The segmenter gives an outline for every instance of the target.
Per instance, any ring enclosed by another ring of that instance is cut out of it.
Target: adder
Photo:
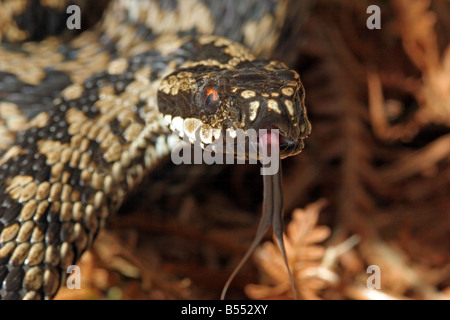
[[[184,0],[157,1],[117,0],[111,1],[98,25],[68,40],[56,33],[66,29],[66,9],[73,1],[15,1],[2,0],[0,6],[0,133],[0,298],[5,299],[50,299],[54,297],[66,276],[66,270],[89,248],[108,217],[116,212],[127,196],[150,170],[185,138],[206,148],[224,134],[236,135],[237,130],[268,129],[268,136],[258,138],[262,146],[275,145],[280,150],[280,158],[298,154],[311,130],[304,103],[305,92],[298,73],[279,61],[268,59],[276,44],[291,4],[287,1],[256,0],[248,1]],[[264,175],[263,216],[254,241],[245,258],[247,258],[271,223],[283,249],[281,217],[282,209],[281,175]],[[274,140],[273,131],[278,129],[279,139]]]

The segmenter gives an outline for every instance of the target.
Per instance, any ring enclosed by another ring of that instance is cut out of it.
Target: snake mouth
[[[301,152],[304,147],[304,144],[303,139],[298,140],[294,140],[290,138],[288,138],[280,134],[279,137],[280,156],[281,158],[285,158],[289,156],[295,155]]]
[[[271,125],[262,127],[263,131],[256,129],[247,130],[239,129],[214,129],[208,125],[204,124],[199,120],[194,118],[183,119],[180,117],[173,117],[167,114],[164,118],[164,120],[171,130],[184,140],[209,151],[226,154],[230,154],[239,159],[249,159],[260,160],[264,155],[261,149],[266,150],[265,155],[270,157],[276,156],[282,159],[295,155],[301,152],[304,147],[304,136],[297,137],[293,137],[275,125]]]
[[[261,144],[268,144],[268,147],[271,144],[278,145],[279,150],[280,158],[283,159],[287,157],[295,155],[301,152],[304,147],[303,139],[294,139],[287,136],[281,133],[281,130],[276,126],[272,125],[266,128],[268,135],[275,135],[269,139],[262,139],[258,138]]]

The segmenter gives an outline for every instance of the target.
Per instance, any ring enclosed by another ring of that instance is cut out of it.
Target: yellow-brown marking
[[[137,2],[134,10],[130,10],[130,17],[136,21],[142,22],[147,26],[155,31],[156,34],[161,33],[174,33],[178,31],[187,31],[194,28],[201,33],[206,34],[211,32],[211,28],[214,24],[214,19],[206,5],[200,2],[193,0],[180,1],[176,10],[162,10],[157,2]],[[110,29],[110,35],[115,35],[116,31],[114,29]],[[184,14],[187,12],[193,13],[189,15]],[[107,27],[106,22],[104,27]],[[108,21],[111,23],[114,21]]]
[[[46,68],[50,66],[54,66],[63,60],[63,55],[58,52],[58,46],[60,42],[54,38],[49,38],[39,43],[33,42],[27,42],[22,45],[22,49],[30,54],[28,55],[0,48],[0,55],[4,63],[0,64],[0,70],[14,74],[22,82],[32,85],[39,85],[46,76]],[[0,24],[0,29],[2,28]]]
[[[6,152],[0,159],[0,166],[7,162],[8,160],[13,158],[19,155],[23,154],[24,150],[21,148],[17,146],[14,146],[12,147],[6,151]]]
[[[19,200],[22,204],[26,202],[36,195],[37,185],[35,182],[31,182],[22,188],[22,191]]]
[[[82,86],[78,84],[73,84],[64,89],[61,93],[63,97],[67,100],[71,100],[78,99],[82,94],[84,90]]]
[[[41,4],[44,6],[46,6],[59,10],[65,9],[66,1],[60,0],[41,0]]]
[[[268,111],[274,111],[276,113],[281,114],[282,112],[278,104],[275,100],[271,99],[270,98],[267,102]]]
[[[6,242],[0,249],[0,258],[2,259],[8,257],[15,248],[16,247],[16,243],[12,241],[8,242]]]
[[[47,157],[46,163],[51,166],[53,165],[60,160],[61,152],[64,149],[68,147],[68,143],[62,144],[59,141],[41,140],[38,143],[38,152],[44,155]]]
[[[10,263],[19,265],[23,264],[26,258],[31,245],[30,243],[20,243],[15,249],[10,259]]]
[[[136,140],[143,129],[143,125],[142,125],[138,123],[133,123],[124,131],[123,136],[128,142],[130,142]]]
[[[267,14],[257,21],[251,21],[243,26],[244,39],[244,43],[254,51],[258,55],[267,56],[271,54],[274,47],[277,43],[279,32],[278,28],[280,27],[288,9],[288,1],[278,1],[277,7],[274,15]]]
[[[112,75],[117,75],[122,73],[126,71],[129,65],[128,66],[128,61],[124,58],[121,58],[114,60],[108,64],[108,73]]]
[[[16,104],[8,102],[0,102],[0,126],[4,124],[10,131],[15,132],[26,129],[27,118],[19,108]]]
[[[247,99],[255,97],[256,95],[255,91],[249,90],[245,90],[241,92],[241,97]]]
[[[12,199],[16,200],[20,197],[22,196],[23,190],[28,184],[32,183],[34,177],[30,176],[26,176],[18,175],[11,179],[11,181],[7,182],[7,186],[6,190],[9,194]]]
[[[40,184],[39,185],[36,191],[36,199],[39,200],[43,200],[47,198],[49,193],[50,193],[50,182],[46,181],[45,181]]]
[[[48,125],[50,119],[49,115],[45,112],[42,112],[38,114],[29,122],[29,127],[33,127],[42,128]]]
[[[16,241],[19,243],[29,241],[29,239],[30,239],[35,225],[34,221],[25,221],[27,222],[23,222],[18,234],[16,238]]]
[[[4,228],[2,232],[1,231],[0,240],[3,244],[4,243],[8,242],[15,238],[18,233],[20,229],[20,225],[19,223],[15,223],[5,228]]]
[[[194,118],[189,118],[184,120],[184,132],[190,137],[194,138],[195,132],[202,124],[203,123],[199,120]]]
[[[188,92],[196,89],[196,81],[192,78],[192,74],[187,72],[182,72],[176,76],[174,75],[170,76],[166,79],[162,80],[160,85],[159,90],[164,92],[164,93],[173,95],[177,95],[179,90],[183,91]]]
[[[0,25],[0,42],[4,42],[2,40],[8,39],[12,42],[22,41],[26,39],[27,33],[19,28],[13,16],[22,14],[25,8],[25,3],[21,1],[9,1],[5,2],[0,2],[0,18],[2,22]]]
[[[252,122],[253,121],[256,119],[257,115],[260,105],[259,101],[255,100],[255,101],[250,102],[249,106],[250,108],[250,113],[249,118]]]
[[[294,111],[293,102],[291,100],[287,100],[284,102],[287,108],[289,115],[294,116]]]
[[[23,206],[23,207],[20,214],[20,220],[25,221],[30,220],[34,215],[36,211],[37,205],[37,201],[33,199],[29,201]]]
[[[33,266],[37,265],[38,264],[44,259],[45,249],[44,244],[42,243],[35,243],[31,248],[27,258],[28,260],[28,265]]]
[[[212,143],[213,134],[213,130],[209,125],[203,124],[201,128],[200,135],[200,137],[203,143],[208,144]]]
[[[290,97],[291,96],[294,94],[294,89],[291,87],[285,87],[281,89],[281,92],[285,95]]]

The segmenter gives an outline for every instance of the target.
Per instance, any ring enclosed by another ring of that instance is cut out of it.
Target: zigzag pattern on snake
[[[76,262],[85,250],[89,248],[108,216],[116,212],[130,191],[137,186],[145,174],[185,136],[197,139],[204,147],[210,144],[221,134],[238,130],[277,128],[280,132],[281,157],[297,154],[303,147],[303,141],[311,133],[304,103],[304,91],[299,75],[281,62],[255,57],[271,55],[289,5],[288,1],[208,1],[204,0],[160,1],[119,0],[111,2],[100,23],[93,30],[86,31],[67,42],[61,42],[60,38],[49,37],[39,42],[24,41],[42,37],[35,29],[36,25],[50,30],[68,5],[65,1],[4,1],[0,2],[0,12],[5,22],[0,28],[2,43],[0,51],[0,216],[0,297],[4,299],[52,299],[66,276],[65,269]],[[37,25],[35,8],[40,8],[47,20]]]

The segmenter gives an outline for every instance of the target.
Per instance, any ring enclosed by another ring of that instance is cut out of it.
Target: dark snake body
[[[5,299],[49,299],[54,297],[66,275],[66,268],[75,263],[92,242],[108,216],[117,211],[124,199],[148,171],[179,142],[179,138],[191,134],[193,126],[201,131],[202,144],[212,141],[213,133],[239,129],[276,127],[287,141],[291,141],[282,157],[299,152],[310,129],[303,104],[304,94],[298,75],[279,62],[255,58],[254,54],[238,43],[216,36],[224,36],[246,44],[259,55],[269,56],[275,44],[289,4],[285,1],[211,1],[191,0],[155,2],[151,1],[123,0],[111,3],[100,24],[65,44],[52,37],[40,42],[14,43],[37,35],[32,30],[33,10],[26,6],[18,8],[7,1],[0,1],[0,9],[12,14],[9,29],[0,29],[3,45],[0,49],[0,191],[0,298]],[[67,6],[56,1],[53,6],[45,7],[48,16],[58,16]],[[215,89],[220,98],[212,105],[205,91]],[[172,130],[178,131],[179,137],[173,135]]]

